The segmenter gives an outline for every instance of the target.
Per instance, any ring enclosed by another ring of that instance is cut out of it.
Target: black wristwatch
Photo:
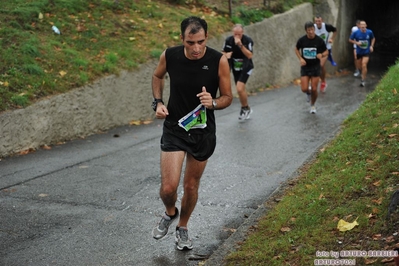
[[[157,104],[160,103],[164,104],[163,100],[161,99],[157,99],[155,97],[152,103],[152,107],[155,112],[157,108]]]

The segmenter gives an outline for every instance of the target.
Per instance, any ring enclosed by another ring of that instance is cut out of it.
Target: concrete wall
[[[141,66],[136,72],[123,72],[118,76],[111,76],[101,79],[93,84],[66,93],[42,100],[24,109],[3,113],[0,117],[0,153],[2,157],[28,149],[36,149],[43,145],[50,145],[58,142],[86,136],[117,126],[126,125],[132,120],[145,120],[154,118],[154,114],[150,106],[152,100],[151,77],[157,62],[153,61]],[[248,90],[255,90],[259,88],[264,88],[266,84],[275,84],[284,85],[299,77],[299,63],[294,52],[294,47],[297,39],[305,33],[303,26],[306,21],[313,20],[313,8],[311,4],[304,4],[289,11],[245,28],[245,33],[252,37],[255,43],[254,58],[255,70],[247,85]],[[224,38],[231,32],[217,38],[209,39],[208,45],[218,50],[222,47]],[[169,96],[166,92],[165,99]],[[168,91],[168,85],[164,88]]]

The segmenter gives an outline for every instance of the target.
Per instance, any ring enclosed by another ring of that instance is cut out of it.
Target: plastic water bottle
[[[52,26],[52,30],[55,32],[53,33],[60,34],[60,32],[58,28],[56,26]]]

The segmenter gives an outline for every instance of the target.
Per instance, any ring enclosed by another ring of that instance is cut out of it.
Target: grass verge
[[[392,217],[387,218],[388,208],[392,193],[399,188],[399,126],[399,96],[396,91],[399,86],[399,61],[386,73],[374,91],[370,93],[360,108],[344,121],[341,133],[326,147],[322,149],[315,159],[300,176],[291,181],[295,185],[286,189],[281,201],[274,205],[265,217],[261,218],[240,248],[225,258],[226,265],[315,265],[315,259],[334,259],[335,254],[349,250],[363,251],[367,252],[375,250],[393,250],[399,241],[398,232],[398,215],[397,210]],[[362,254],[358,256],[345,256],[340,258],[350,260],[358,265],[389,265],[393,258],[380,255],[375,257]],[[340,219],[350,223],[355,221],[359,224],[350,230],[341,231],[336,228]]]

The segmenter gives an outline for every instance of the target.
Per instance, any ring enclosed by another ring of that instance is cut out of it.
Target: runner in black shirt
[[[317,89],[321,71],[320,59],[328,56],[328,51],[325,44],[324,40],[315,34],[315,28],[313,22],[309,21],[305,23],[305,27],[306,35],[305,35],[298,39],[295,49],[295,52],[300,62],[301,68],[301,91],[310,95],[310,100],[311,106],[310,113],[315,114],[316,112],[315,104],[318,94]],[[309,80],[311,83],[311,90],[309,93]]]
[[[232,71],[236,85],[237,92],[240,100],[241,105],[241,109],[239,117],[239,121],[243,121],[250,118],[250,114],[254,111],[249,107],[248,102],[248,98],[245,86],[246,83],[253,70],[254,66],[252,59],[253,49],[254,44],[252,39],[248,36],[243,34],[244,32],[243,26],[240,24],[236,24],[233,28],[233,35],[226,38],[223,47],[222,51],[227,57],[229,59],[230,67]]]
[[[177,191],[180,181],[184,160],[186,160],[183,185],[184,193],[181,202],[180,217],[176,229],[176,248],[180,250],[193,248],[192,241],[189,237],[187,228],[188,222],[197,202],[200,180],[208,159],[213,154],[216,144],[216,131],[214,110],[225,108],[231,104],[232,96],[229,67],[227,58],[221,53],[206,46],[207,38],[207,22],[199,17],[190,17],[183,20],[181,24],[181,38],[183,45],[166,49],[161,56],[152,78],[152,89],[154,98],[153,107],[157,119],[165,119],[161,141],[161,182],[160,195],[166,210],[160,221],[152,231],[154,239],[160,239],[166,236],[169,227],[173,221],[178,220],[179,210],[175,205],[178,197]],[[165,106],[162,99],[165,74],[169,73],[170,83],[170,95],[168,104]],[[219,90],[220,96],[216,97]]]

